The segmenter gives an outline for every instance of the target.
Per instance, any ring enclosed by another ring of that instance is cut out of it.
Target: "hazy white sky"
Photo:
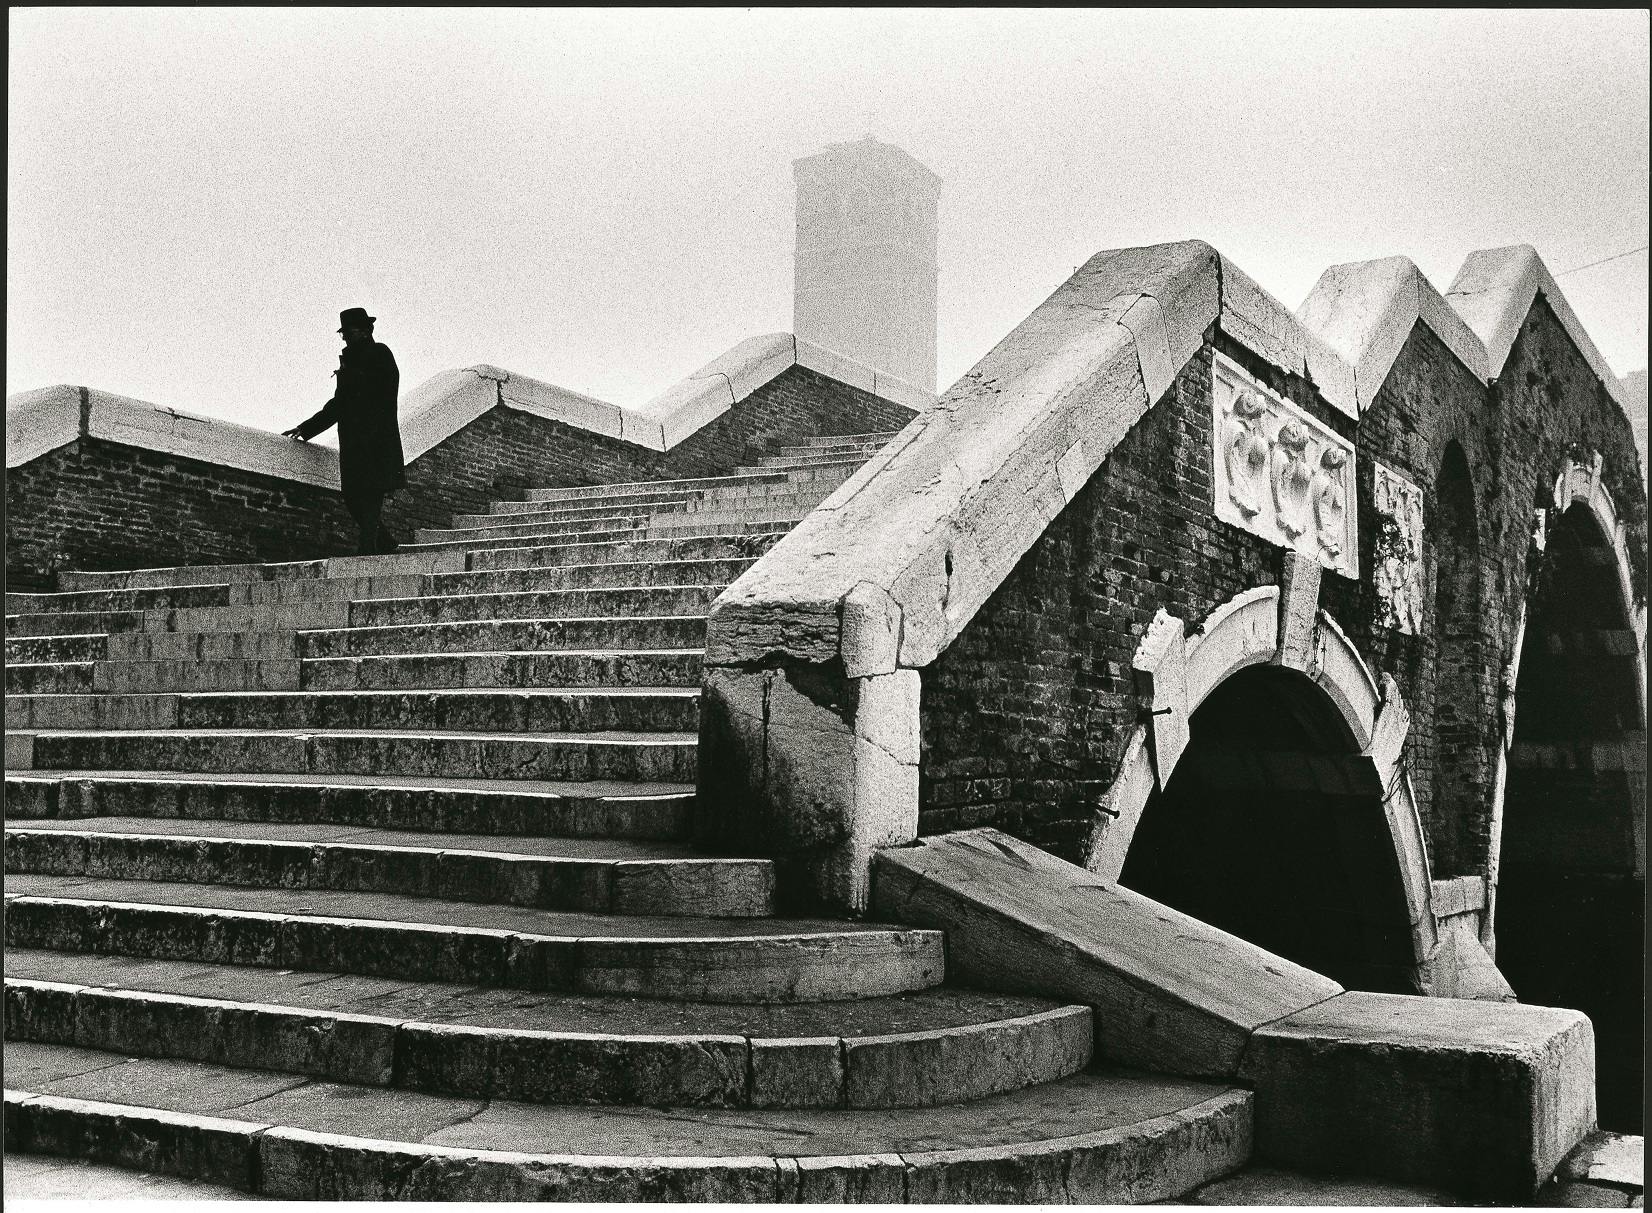
[[[441,369],[485,361],[621,403],[641,402],[742,338],[791,327],[792,159],[870,131],[905,148],[942,175],[940,369],[946,387],[1097,249],[1193,237],[1209,240],[1292,307],[1327,265],[1404,252],[1443,290],[1471,249],[1531,242],[1557,273],[1648,241],[1648,18],[1646,12],[1332,12],[327,10],[15,9],[10,10],[7,393],[67,381],[280,430],[327,398],[340,308],[365,305],[402,366],[404,390]],[[1569,300],[1619,373],[1646,365],[1648,266],[1645,252],[1560,278]]]

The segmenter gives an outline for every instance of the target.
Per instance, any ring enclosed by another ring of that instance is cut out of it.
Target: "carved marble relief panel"
[[[1374,542],[1374,579],[1383,625],[1411,635],[1421,634],[1424,605],[1422,544],[1423,530],[1422,493],[1417,486],[1382,463],[1374,461],[1373,502],[1381,529]]]
[[[1310,558],[1331,571],[1350,577],[1358,577],[1357,511],[1354,507],[1354,453],[1352,445],[1296,406],[1266,389],[1229,358],[1216,356],[1213,394],[1214,424],[1215,516]]]

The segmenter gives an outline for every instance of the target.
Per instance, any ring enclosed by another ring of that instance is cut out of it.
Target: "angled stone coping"
[[[931,405],[933,395],[785,332],[748,338],[640,408],[620,406],[486,364],[440,372],[404,395],[400,407],[404,455],[411,462],[498,405],[661,452],[671,449],[795,364],[918,411]],[[338,483],[337,452],[331,447],[293,442],[273,432],[176,410],[86,387],[59,385],[11,395],[6,406],[7,468],[21,466],[84,435],[280,478],[336,489]]]
[[[1528,244],[1476,251],[1467,258],[1444,296],[1439,293],[1409,258],[1398,256],[1328,267],[1295,314],[1302,325],[1319,335],[1353,370],[1356,407],[1362,412],[1375,398],[1412,329],[1420,321],[1428,327],[1478,380],[1489,384],[1499,376],[1515,340],[1537,296],[1542,294],[1611,397],[1624,407],[1622,385],[1599,352],[1537,252]]]
[[[1012,986],[1026,992],[1054,992],[1096,1008],[1096,1054],[1114,1063],[1189,1076],[1228,1077],[1236,1073],[1253,1031],[1343,993],[1343,987],[1331,980],[989,827],[921,839],[916,846],[879,851],[874,862],[874,906],[878,914],[946,930],[950,979]]]
[[[1096,1009],[1095,1053],[1110,1061],[1171,1073],[1236,1079],[1256,1092],[1256,1158],[1273,1165],[1443,1186],[1474,1198],[1504,1201],[1529,1197],[1595,1125],[1593,1035],[1587,1018],[1574,1010],[1346,991],[1334,982],[988,827],[923,839],[913,847],[883,850],[875,858],[874,902],[880,915],[946,931],[949,976],[1088,1003]]]
[[[87,387],[59,385],[11,395],[6,402],[6,467],[16,468],[85,436],[275,477],[332,488],[338,487],[337,451],[329,447],[294,442],[276,433],[173,409]]]

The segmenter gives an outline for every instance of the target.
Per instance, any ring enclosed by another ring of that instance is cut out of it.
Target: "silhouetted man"
[[[341,353],[334,396],[315,415],[283,434],[304,442],[337,423],[341,488],[346,506],[360,530],[360,553],[366,555],[396,552],[397,544],[379,518],[385,496],[406,485],[396,408],[400,374],[390,348],[373,340],[374,319],[361,307],[340,312],[341,329],[346,345]]]

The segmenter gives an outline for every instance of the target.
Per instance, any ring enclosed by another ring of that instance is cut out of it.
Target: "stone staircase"
[[[58,593],[6,595],[6,1150],[92,1159],[283,1198],[1124,1202],[1171,1198],[1235,1170],[1250,1152],[1251,1095],[1220,1085],[1093,1066],[1090,1008],[948,985],[943,935],[892,924],[780,916],[769,862],[698,854],[687,842],[695,783],[700,660],[707,612],[717,594],[892,435],[822,437],[724,477],[541,490],[419,535],[395,556],[62,575]]]

